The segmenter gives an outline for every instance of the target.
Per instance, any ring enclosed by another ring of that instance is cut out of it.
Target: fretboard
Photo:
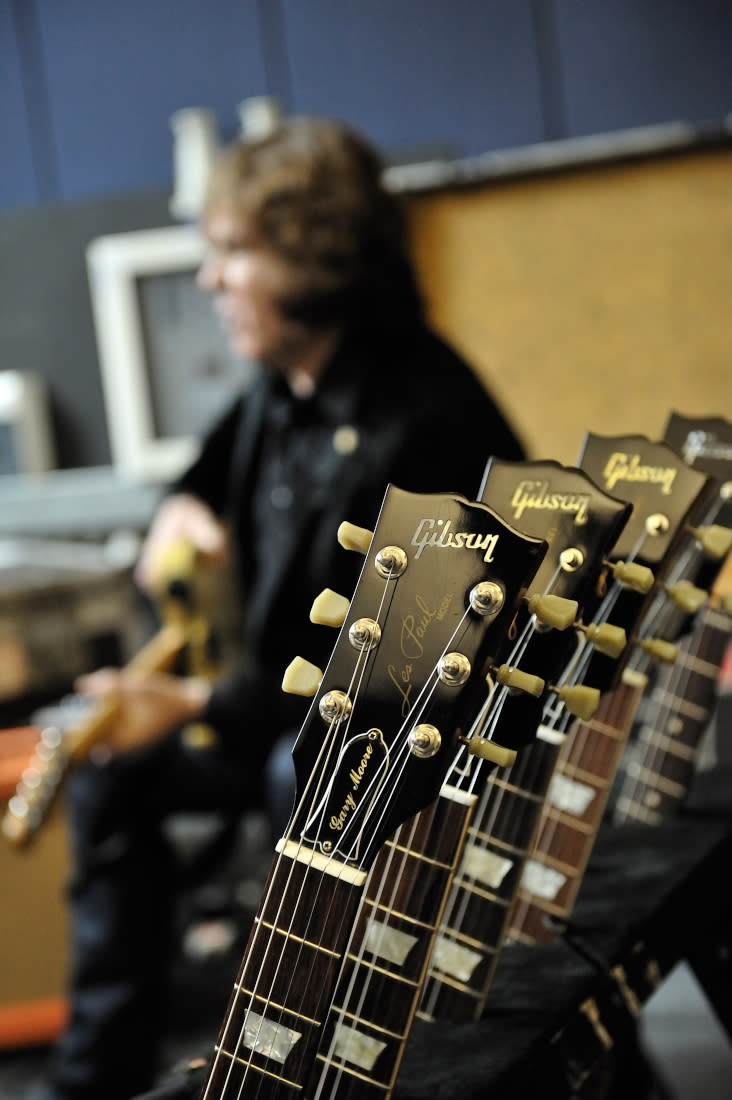
[[[509,936],[513,939],[531,943],[544,942],[556,937],[545,918],[566,919],[571,912],[608,802],[611,785],[616,774],[646,683],[645,677],[626,669],[617,687],[604,694],[595,717],[590,722],[576,722],[561,750],[542,811],[533,850],[525,864],[510,924]]]
[[[525,860],[531,850],[542,807],[562,740],[560,735],[556,740],[539,739],[522,750],[513,766],[493,773],[487,780],[471,823],[459,868],[452,884],[432,956],[418,1015],[425,1020],[445,1019],[464,1020],[480,1017],[485,1004],[503,943]]]
[[[613,812],[615,824],[634,822],[655,825],[678,811],[685,799],[694,773],[698,746],[709,721],[715,703],[719,670],[730,636],[730,618],[721,611],[710,607],[702,611],[693,630],[677,644],[678,657],[672,666],[660,666],[643,710],[643,721],[636,741],[629,746],[623,761],[623,775]]]
[[[233,1100],[250,1095],[266,1100],[303,1096],[303,1088],[310,1073],[361,896],[365,874],[317,855],[317,866],[302,861],[303,853],[291,842],[290,852],[281,853],[273,866],[217,1042],[202,1100]]]
[[[435,804],[405,823],[380,851],[367,881],[364,897],[320,1046],[315,1069],[304,1095],[310,1100],[337,1096],[339,1100],[367,1100],[370,1096],[382,1100],[391,1096],[425,979],[427,965],[449,887],[456,870],[475,799],[446,786]]]

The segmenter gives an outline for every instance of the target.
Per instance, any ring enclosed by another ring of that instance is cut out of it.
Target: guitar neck
[[[554,769],[561,740],[540,739],[525,747],[511,768],[495,772],[488,777],[469,828],[462,860],[451,886],[432,956],[418,1015],[425,1020],[447,1019],[463,1021],[481,1016],[497,965],[525,860],[531,850],[546,792]]]
[[[234,1100],[244,1095],[255,1095],[263,1100],[301,1096],[322,1036],[323,1024],[341,967],[366,875],[288,842],[273,865],[214,1051],[201,1100]]]
[[[698,745],[710,719],[716,698],[718,673],[730,636],[730,618],[720,610],[710,607],[701,612],[693,630],[677,644],[678,656],[673,665],[660,667],[652,690],[644,707],[644,717],[636,743],[630,746],[623,763],[623,778],[613,811],[613,819],[616,824],[634,822],[655,825],[678,811],[685,799],[694,773]]]
[[[561,749],[539,822],[535,844],[525,866],[508,933],[512,939],[534,944],[556,938],[547,923],[547,917],[563,920],[570,916],[609,798],[609,794],[645,688],[645,677],[628,669],[623,673],[620,683],[603,697],[595,717],[590,722],[577,722]]]
[[[475,799],[446,786],[433,806],[406,822],[381,849],[368,880],[353,935],[321,1041],[314,1073],[305,1094],[310,1098],[338,1096],[339,1100],[385,1100],[391,1095],[422,990],[428,962],[450,882],[455,873]]]

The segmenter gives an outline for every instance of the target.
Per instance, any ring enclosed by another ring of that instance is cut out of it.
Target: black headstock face
[[[732,525],[732,422],[718,417],[694,418],[672,413],[667,424],[664,434],[664,441],[684,458],[687,464],[715,478],[720,499],[716,522],[729,526]]]
[[[615,548],[616,558],[637,560],[654,569],[662,565],[687,524],[694,522],[709,496],[711,487],[705,473],[690,468],[679,455],[666,444],[652,441],[640,435],[612,437],[602,437],[589,433],[585,439],[579,462],[580,467],[608,492],[633,503],[633,514]]]
[[[579,618],[589,624],[602,599],[605,558],[609,556],[631,515],[633,506],[606,493],[582,470],[553,461],[533,462],[509,462],[492,458],[486,469],[480,495],[483,500],[528,534],[546,539],[548,551],[530,586],[530,593],[550,594],[577,601]],[[532,632],[518,655],[521,667],[555,684],[577,651],[578,643],[576,631],[571,627],[563,631],[541,627]],[[515,693],[504,705],[499,741],[515,748],[533,737],[545,706],[545,699]],[[512,637],[519,637],[529,618],[528,607],[520,608]]]
[[[617,600],[615,621],[625,628],[629,639],[636,634],[651,607],[664,602],[660,587],[686,547],[694,542],[689,529],[701,520],[714,494],[714,480],[702,472],[689,467],[680,455],[664,443],[650,441],[644,436],[602,437],[590,433],[586,437],[579,465],[610,491],[633,503],[633,513],[611,556],[614,561],[629,561],[648,567],[653,571],[655,582],[649,592],[641,595],[629,590],[623,591]],[[655,630],[669,641],[675,636],[675,631],[663,631],[663,618],[672,615],[671,602],[667,600],[663,614],[655,614]]]
[[[666,426],[664,441],[683,457],[687,464],[713,478],[716,486],[715,498],[709,503],[707,515],[700,520],[732,529],[732,422],[716,417],[694,418],[672,413]],[[713,586],[724,561],[707,557],[700,560],[694,581],[707,590]]]
[[[464,733],[486,694],[485,669],[498,653],[515,614],[515,608],[541,562],[547,544],[513,529],[488,507],[456,496],[408,493],[389,486],[350,608],[322,680],[293,751],[298,794],[287,837],[325,855],[364,867],[397,826],[436,798],[460,735]]]

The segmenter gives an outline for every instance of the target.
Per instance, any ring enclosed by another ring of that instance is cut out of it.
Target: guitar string
[[[456,628],[453,637],[445,648],[442,655],[447,652],[453,642],[454,638],[457,634],[458,631],[467,619],[468,612],[467,609],[464,613],[461,621]],[[388,757],[384,764],[380,765],[376,775],[372,781],[377,787],[381,787],[381,776],[378,774],[382,767],[388,764]],[[409,751],[408,746],[404,746],[403,750],[405,759],[405,763],[409,756]],[[425,695],[426,687],[422,691],[420,697],[417,702],[420,702]],[[323,881],[323,876],[321,875],[318,880],[319,884],[319,889],[322,885]],[[364,802],[368,802],[368,789],[364,797]],[[328,856],[328,862],[332,861],[335,853],[332,855]],[[413,710],[410,714],[410,722],[413,721]],[[422,707],[426,705],[426,702],[422,701],[421,702]],[[242,1028],[243,1033],[245,1029],[245,1023]],[[404,731],[404,725],[403,725],[400,732]],[[339,877],[342,873],[339,868]],[[436,675],[434,669],[432,675]],[[316,894],[316,903],[317,901],[317,892]],[[314,910],[311,910],[311,916]],[[260,1030],[262,1025],[260,1022]],[[242,1088],[244,1083],[242,1080]],[[397,761],[398,759],[398,752],[397,754]],[[241,1041],[241,1035],[240,1037],[240,1043]],[[386,585],[385,590],[386,592]],[[415,708],[416,710],[416,703]],[[271,993],[270,998],[271,1000]]]
[[[333,1065],[337,1036],[336,1028],[342,1024],[347,1014],[359,1019],[363,1017],[363,1009],[373,976],[370,971],[360,986],[358,1003],[348,1008],[356,983],[359,968],[363,963],[366,953],[379,954],[372,947],[368,948],[365,934],[360,939],[355,961],[351,963],[350,981],[338,1015],[326,1061]],[[397,890],[404,887],[404,868],[409,858],[410,854],[414,854],[413,838],[419,824],[425,824],[428,818],[433,821],[435,816],[437,802],[419,813],[410,830],[412,835],[407,844],[407,850],[402,854],[401,867],[396,876],[392,876],[390,867],[391,857],[382,871],[380,883],[374,900],[374,908],[382,904],[381,899],[391,880],[392,896],[386,906],[387,913],[393,912]],[[331,1085],[331,1097],[335,1096],[335,1091],[339,1086],[346,1059],[341,1057],[334,1080]],[[327,1065],[321,1076],[317,1091],[313,1100],[317,1100],[322,1094],[327,1072]],[[519,655],[522,647],[517,642],[508,658],[512,659]],[[380,937],[382,943],[388,926],[382,923]],[[456,756],[456,761],[467,748],[461,745]],[[471,736],[477,736],[476,722],[471,730]],[[476,760],[476,773],[483,761]],[[415,880],[416,869],[412,873],[412,884]],[[371,877],[379,867],[374,867]],[[445,783],[450,782],[449,773]],[[430,960],[426,957],[424,966]],[[489,700],[496,702],[492,695]],[[454,760],[451,770],[456,766]],[[355,936],[351,940],[352,945]]]
[[[363,985],[358,1004],[349,1011],[346,1007],[350,1002],[358,974],[358,968],[364,963],[368,918],[366,910],[370,907],[374,913],[383,903],[383,895],[390,879],[392,892],[385,906],[391,911],[394,907],[398,888],[408,890],[404,872],[409,852],[399,852],[402,840],[406,849],[411,849],[419,825],[435,815],[434,807],[429,807],[401,826],[393,838],[393,845],[388,851],[382,867],[376,862],[369,874],[365,888],[365,897],[370,899],[368,903],[362,903],[344,957],[344,971],[346,962],[350,969],[350,979],[341,999],[341,1006],[333,1023],[333,1032],[318,1082],[312,1100],[318,1100],[322,1094],[329,1068],[336,1064],[334,1055],[340,1038],[340,1030],[347,1015],[362,1019],[365,1000],[371,979],[371,971]],[[369,951],[377,957],[381,957],[387,926],[382,922]],[[337,1064],[335,1078],[331,1085],[331,1097],[339,1087],[346,1060],[344,1055]],[[360,917],[364,918],[363,934],[360,938],[361,949],[354,953],[351,949],[358,931]],[[381,875],[376,893],[371,892],[372,881],[380,870]],[[391,864],[398,859],[401,865],[392,873]],[[381,847],[380,856],[388,849]],[[332,1004],[328,1012],[333,1014],[334,1008]]]
[[[527,751],[532,745],[526,745],[519,751],[518,760],[509,768],[486,775],[481,791],[480,799],[471,823],[472,840],[468,842],[471,848],[488,852],[495,835],[496,823],[503,817],[503,823],[520,830],[514,815],[506,815],[505,806],[514,800],[508,790],[520,776],[528,774],[532,766],[533,755]],[[477,876],[461,869],[452,884],[438,932],[440,938],[454,945],[458,943],[469,905],[469,892],[474,890],[478,881]],[[432,969],[428,976],[420,1008],[432,1017],[442,982]],[[518,649],[517,665],[521,662],[536,630],[536,615],[527,621]],[[562,572],[559,564],[543,589],[544,596],[551,594]],[[489,723],[491,739],[496,739],[496,732],[500,736],[501,707]],[[507,688],[503,703],[510,697]],[[508,834],[514,841],[516,834]],[[504,842],[511,844],[507,836]]]
[[[612,727],[620,735],[612,746],[611,766],[605,768],[605,780],[612,779],[627,743],[637,710],[639,698],[631,709],[620,686],[612,694],[613,700],[607,715],[603,715],[603,724]],[[595,792],[601,796],[593,813],[592,831],[585,840],[583,848],[583,862],[573,867],[568,903],[561,907],[565,913],[569,912],[579,887],[583,870],[600,823],[598,809],[603,797],[603,790],[601,786]],[[658,584],[650,606],[643,617],[639,631],[640,637],[648,637],[649,633],[660,620],[661,615],[668,612],[668,598],[662,585]],[[562,828],[558,819],[553,826],[546,810],[542,815],[535,851],[547,857],[556,838],[557,832],[562,833]],[[525,924],[530,914],[530,906],[546,911],[539,901],[530,902],[527,896],[518,903],[511,930],[526,932]],[[641,666],[650,664],[650,658],[639,649],[635,664]],[[561,753],[558,765],[558,771],[567,770],[566,753]],[[592,728],[594,735],[594,750],[600,738],[600,732],[596,720]],[[573,767],[575,763],[570,754],[569,766]],[[572,747],[577,743],[576,734],[572,739]],[[563,832],[566,838],[566,825]]]
[[[651,737],[638,758],[638,766],[651,775],[661,776],[664,759],[668,752],[660,730],[668,725],[674,712],[672,700],[664,707],[662,698],[655,721],[651,726]],[[685,662],[673,664],[669,678],[668,690],[679,699],[685,699],[691,680],[691,662],[694,655],[689,651]],[[695,540],[676,564],[670,581],[676,581],[692,572],[695,565],[699,567],[704,557],[701,545]],[[635,780],[626,773],[621,795],[642,807],[644,799],[637,793],[647,787],[650,793],[653,783],[643,783],[640,769]],[[720,495],[714,497],[701,521],[704,526],[717,520],[724,503]]]
[[[683,719],[679,715],[681,701],[689,702],[690,686],[683,694],[671,675],[656,686],[660,696],[655,701],[655,708],[645,714],[643,726],[639,735],[643,751],[637,760],[638,771],[636,778],[625,774],[614,816],[615,824],[624,824],[632,820],[655,825],[683,801],[690,787],[696,766],[695,758],[713,706],[716,679],[729,633],[715,623],[715,609],[710,605],[702,610],[687,644],[680,643],[679,650],[689,676],[689,685],[702,678],[702,692],[696,691],[695,704],[706,709],[706,716],[688,715]],[[649,808],[645,795],[639,796],[638,790],[656,793],[653,776],[664,778],[664,768],[671,762],[684,773],[673,781],[683,788],[683,793],[664,791],[664,804]],[[680,757],[670,746],[669,742],[689,749],[689,758]],[[672,728],[675,722],[684,722],[678,730]],[[705,695],[705,703],[698,702],[700,694]],[[679,662],[671,668],[672,675]]]
[[[254,979],[252,993],[248,994],[238,988],[246,975],[246,960],[250,958],[257,942],[257,936],[263,934],[261,923],[257,923],[250,938],[242,968],[241,977],[237,979],[230,1009],[221,1029],[222,1038],[233,1017],[239,996],[249,997],[249,1009],[245,1013],[235,1046],[237,1051],[244,1043],[247,1013],[252,1010],[257,997],[256,990],[261,979],[269,948],[274,941],[274,931],[269,932],[269,944],[264,945],[263,958],[259,972]],[[309,795],[314,802],[318,797],[318,790],[311,792],[311,787],[327,772],[327,760],[336,750],[336,739],[340,731],[341,717],[336,717],[331,721],[300,800],[291,820],[291,824],[305,805]],[[269,878],[269,883],[258,908],[258,913],[265,914],[276,884],[278,888],[277,875],[283,864],[284,855],[277,852]],[[277,928],[289,886],[295,873],[296,860],[290,859],[287,865],[288,871],[278,910],[273,923]],[[361,666],[365,666],[368,654],[361,650],[357,655],[349,693],[353,688],[353,684],[361,673]],[[230,1061],[224,1085],[227,1089],[235,1064],[235,1056],[229,1055]],[[209,1080],[213,1081],[213,1074],[222,1051],[216,1049]],[[253,1039],[255,1046],[259,1039],[264,1020],[263,1018]],[[383,589],[380,613],[388,588],[388,580]],[[208,1100],[208,1085],[201,1099]],[[350,722],[350,715],[346,724],[346,736]]]
[[[401,732],[405,729],[407,724],[414,725],[414,712],[425,711],[430,702],[438,683],[437,670],[442,659],[453,647],[460,631],[465,632],[466,625],[469,621],[469,609],[466,609],[459,624],[455,628],[452,636],[443,650],[439,658],[435,661],[434,666],[412,709],[410,710],[407,721],[403,724]],[[397,747],[397,758],[400,752],[404,758],[402,764],[402,768],[406,767],[411,754],[408,744],[406,743]],[[341,965],[341,974],[344,970],[345,958]],[[383,817],[386,812],[387,808],[381,812]],[[434,682],[429,686],[431,680]]]
[[[577,720],[573,722],[566,708],[558,724],[560,731],[569,728],[569,733],[560,747],[552,780],[570,770],[575,774],[580,770],[590,773],[590,767],[582,768],[582,764],[590,764],[591,751],[596,748],[600,737],[600,731],[597,726],[599,714],[604,725],[611,725],[622,712],[622,702],[617,688],[605,694],[605,705],[601,704],[597,714],[588,722]],[[547,866],[541,856],[547,857],[558,835],[567,831],[558,818],[551,819],[551,782],[539,817],[534,843],[528,860]],[[544,911],[539,897],[521,882],[512,911],[509,934],[524,936],[528,934],[525,927],[532,905]],[[596,621],[604,623],[609,621],[623,591],[623,585],[615,579],[598,609]],[[630,564],[636,562],[648,536],[644,528],[639,534],[626,559]],[[593,656],[592,647],[587,644],[580,656],[575,674],[585,676]],[[522,880],[526,874],[525,866]]]

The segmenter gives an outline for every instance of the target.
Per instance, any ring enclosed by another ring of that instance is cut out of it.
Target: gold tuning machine
[[[315,599],[312,605],[310,613],[310,620],[314,623],[334,627],[341,627],[346,619],[350,605],[349,600],[330,589],[324,589]]]
[[[689,528],[690,532],[701,545],[706,554],[716,560],[720,560],[727,555],[732,547],[732,529],[713,524],[706,526],[694,528]]]
[[[286,668],[282,682],[282,690],[287,693],[310,697],[315,695],[322,681],[323,671],[315,665],[300,657],[295,657]]]
[[[504,664],[494,670],[497,682],[504,686],[538,697],[542,694],[545,688],[545,682],[542,678],[523,671],[515,667]]]
[[[591,623],[587,625],[580,624],[579,628],[596,651],[615,660],[621,655],[627,644],[627,638],[625,630],[621,627],[608,623],[597,624]]]
[[[675,604],[685,612],[691,614],[698,612],[707,600],[708,596],[706,591],[694,585],[688,580],[683,579],[673,584],[665,585],[665,589]]]
[[[678,652],[677,647],[672,643],[663,639],[657,638],[640,639],[639,646],[653,658],[664,663],[672,663],[677,660]]]
[[[648,567],[632,562],[625,562],[621,560],[614,563],[610,562],[606,563],[609,567],[615,579],[624,586],[641,594],[646,594],[651,590],[655,579],[652,571]]]
[[[571,714],[583,721],[589,721],[596,713],[600,700],[600,690],[584,685],[567,685],[559,688],[550,686],[549,690],[557,695]]]
[[[555,595],[549,594],[536,594],[527,596],[527,601],[530,612],[535,615],[540,622],[554,629],[564,630],[575,622],[578,611],[578,602]]]
[[[365,555],[368,551],[373,536],[373,532],[365,528],[359,527],[344,520],[340,525],[338,529],[337,536],[339,544],[345,549],[355,551]]]

